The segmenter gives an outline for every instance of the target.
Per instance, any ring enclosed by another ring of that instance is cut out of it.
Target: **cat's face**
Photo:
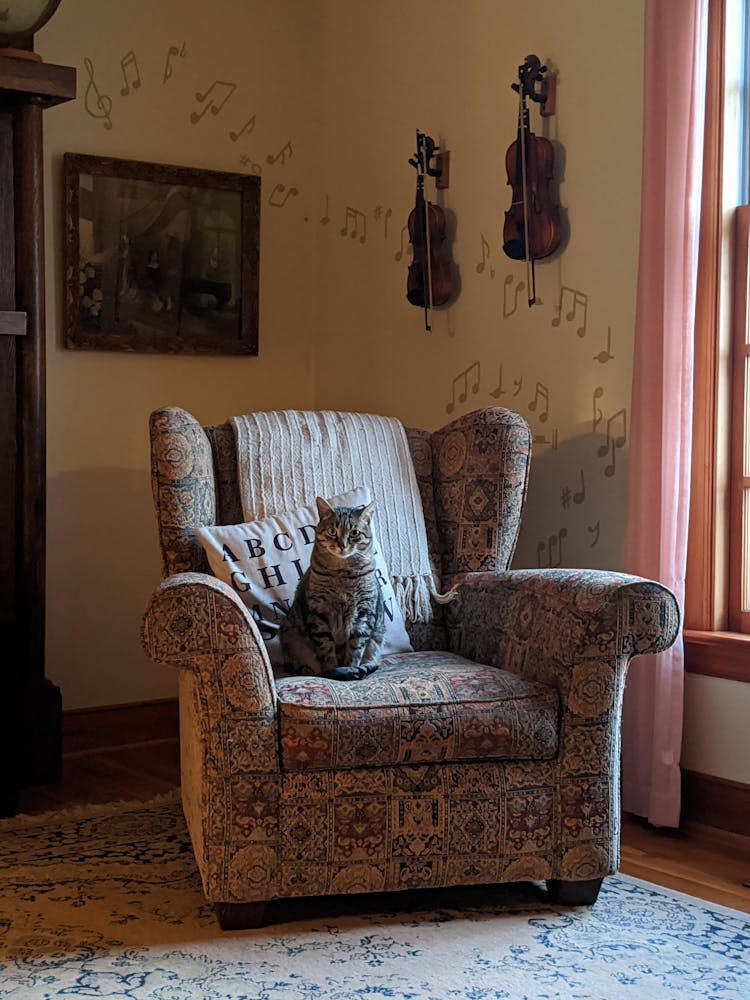
[[[372,535],[371,520],[374,509],[374,501],[364,507],[331,507],[323,498],[316,498],[320,520],[316,528],[315,545],[337,559],[346,559],[358,553],[363,555],[372,549]]]

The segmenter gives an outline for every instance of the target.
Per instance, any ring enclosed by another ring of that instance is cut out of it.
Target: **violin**
[[[424,309],[426,331],[431,332],[429,312],[432,307],[444,305],[454,295],[454,281],[452,261],[444,257],[442,245],[445,239],[446,222],[444,210],[439,206],[424,199],[424,176],[441,177],[442,166],[431,166],[436,153],[435,143],[431,138],[417,130],[417,154],[407,162],[417,170],[415,204],[407,220],[409,239],[412,246],[412,262],[408,268],[406,297],[411,304]]]
[[[553,202],[550,190],[554,172],[554,149],[549,139],[530,132],[528,99],[541,105],[541,113],[548,117],[554,110],[544,107],[550,93],[544,75],[548,70],[535,55],[528,55],[518,71],[519,81],[510,87],[519,94],[517,136],[506,152],[507,183],[512,187],[511,208],[506,212],[503,229],[503,251],[512,259],[526,261],[529,308],[536,302],[534,261],[550,256],[558,249],[562,236],[559,206]]]

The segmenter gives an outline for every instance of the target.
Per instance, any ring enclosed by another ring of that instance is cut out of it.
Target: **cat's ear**
[[[359,509],[359,516],[364,523],[369,525],[375,510],[375,501],[373,501]]]
[[[321,520],[332,513],[333,509],[332,507],[324,498],[316,497],[316,503],[319,516]]]

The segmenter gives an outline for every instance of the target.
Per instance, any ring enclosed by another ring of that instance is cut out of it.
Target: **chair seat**
[[[282,770],[291,771],[342,769],[420,763],[460,761],[547,759],[555,755],[558,744],[558,691],[497,668],[480,664],[444,651],[397,653],[383,658],[377,672],[362,680],[348,683],[317,677],[288,677],[277,681]]]

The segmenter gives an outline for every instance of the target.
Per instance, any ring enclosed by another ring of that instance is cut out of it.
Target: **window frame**
[[[740,419],[737,382],[740,376],[733,357],[738,331],[733,293],[736,286],[735,213],[721,175],[725,154],[725,47],[728,2],[736,13],[738,0],[709,0],[708,46],[705,131],[695,334],[693,439],[688,552],[685,603],[685,666],[688,671],[750,683],[750,635],[736,627],[741,623],[731,604],[736,596],[736,554],[732,539],[736,537],[736,505],[732,508],[732,461],[737,469],[737,426]]]
[[[731,361],[732,379],[730,478],[729,575],[729,628],[734,631],[750,635],[750,473],[750,427],[748,371],[750,367],[750,296],[747,291],[750,278],[750,205],[739,205],[735,213],[734,269],[733,298],[734,307]]]

